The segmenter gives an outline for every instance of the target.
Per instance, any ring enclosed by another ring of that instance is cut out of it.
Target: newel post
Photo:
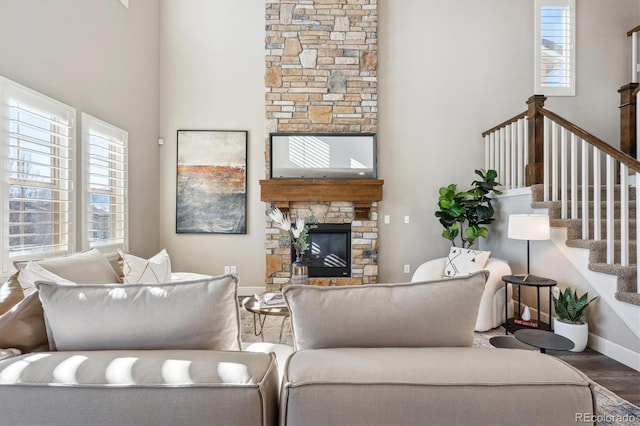
[[[617,90],[620,95],[620,143],[620,150],[634,158],[637,158],[636,131],[636,93],[639,83],[630,83]]]
[[[539,108],[542,108],[546,99],[545,95],[533,95],[527,100],[528,110],[528,163],[525,169],[525,182],[526,186],[543,183],[544,169],[543,151],[544,131],[544,116],[539,112]]]

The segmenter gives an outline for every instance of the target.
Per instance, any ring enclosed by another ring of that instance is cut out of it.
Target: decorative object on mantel
[[[508,229],[508,238],[512,239],[527,240],[527,271],[524,280],[530,275],[530,240],[550,240],[550,227],[549,216],[545,214],[516,214],[509,216]]]
[[[247,157],[247,131],[177,130],[177,179],[176,202],[176,233],[211,233],[246,234],[246,215],[247,183],[246,179]]]
[[[490,224],[494,219],[494,211],[489,193],[502,194],[495,188],[501,184],[497,182],[497,172],[491,169],[486,171],[481,169],[474,172],[483,179],[472,181],[472,188],[466,191],[457,191],[457,184],[452,184],[440,188],[438,205],[439,209],[435,213],[444,229],[442,237],[451,241],[452,245],[456,247],[456,237],[460,238],[461,248],[471,248],[478,238],[486,238],[489,229],[481,225]]]
[[[563,293],[561,289],[557,297],[553,296],[554,308],[557,316],[554,320],[554,332],[568,338],[574,342],[575,346],[571,351],[576,352],[580,352],[585,349],[588,339],[588,324],[583,319],[586,313],[586,307],[600,296],[597,296],[588,301],[588,291],[579,298],[577,292],[568,287]]]
[[[291,269],[291,284],[309,284],[308,268],[303,261],[303,254],[309,248],[309,244],[307,240],[309,230],[316,227],[315,223],[317,222],[314,217],[306,218],[299,216],[296,218],[296,222],[292,224],[288,213],[283,213],[279,208],[275,207],[268,211],[268,216],[275,222],[277,227],[287,232],[287,237],[291,242],[296,254],[296,259],[292,262]]]

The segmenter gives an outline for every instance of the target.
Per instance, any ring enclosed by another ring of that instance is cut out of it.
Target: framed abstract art
[[[177,177],[176,200],[176,233],[205,233],[246,234],[247,190],[247,131],[189,130],[177,130]]]

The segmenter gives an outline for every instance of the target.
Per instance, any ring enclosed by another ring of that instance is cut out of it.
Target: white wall
[[[448,254],[449,243],[440,236],[442,229],[434,216],[439,188],[453,182],[466,189],[475,178],[474,169],[484,167],[484,150],[480,133],[527,109],[525,100],[533,94],[533,1],[491,0],[389,0],[379,2],[379,130],[378,134],[379,176],[385,180],[384,199],[380,204],[380,215],[391,215],[391,225],[380,224],[380,278],[381,282],[410,280],[411,274],[402,273],[404,264],[410,264],[412,272],[421,262]],[[577,96],[568,98],[548,98],[546,106],[614,145],[619,146],[618,88],[629,81],[630,43],[625,33],[639,22],[640,2],[636,0],[609,2],[598,0],[579,0],[577,4]],[[411,224],[403,224],[404,215],[410,215]]]
[[[379,39],[378,81],[379,85],[378,175],[385,180],[384,199],[380,204],[380,215],[391,215],[391,225],[381,224],[380,281],[407,281],[412,274],[403,274],[403,264],[410,264],[412,271],[423,261],[447,254],[449,243],[440,237],[441,229],[434,215],[438,188],[454,182],[465,188],[475,177],[473,170],[484,166],[481,132],[526,109],[525,100],[533,94],[533,2],[505,0],[389,0],[378,3]],[[264,203],[260,202],[258,180],[264,178],[264,2],[260,0],[177,1],[162,0],[161,4],[161,63],[161,135],[168,143],[161,149],[160,246],[169,249],[175,269],[221,274],[225,265],[237,265],[242,286],[262,286],[264,274]],[[246,235],[175,235],[175,162],[177,129],[249,129],[248,202],[248,226]],[[628,67],[626,31],[637,24],[640,9],[638,0],[603,1],[583,0],[577,3],[578,31],[577,97],[548,99],[547,106],[603,138],[611,138],[611,144],[618,144],[618,88],[625,83]],[[403,224],[404,215],[411,216],[411,224]]]
[[[157,2],[150,0],[134,0],[127,11],[117,0],[0,0],[0,74],[12,80],[76,108],[78,125],[81,112],[85,112],[128,131],[130,174],[130,251],[141,256],[153,255],[158,247],[158,147],[156,143],[158,135],[158,30],[159,8]],[[76,139],[81,142],[80,125]],[[76,187],[78,195],[82,188]]]
[[[160,89],[161,97],[160,109],[161,135],[167,140],[160,153],[160,245],[170,252],[173,270],[222,275],[225,265],[236,265],[242,287],[264,287],[265,266],[264,231],[265,204],[260,201],[259,179],[265,179],[264,82],[264,2],[260,0],[210,1],[177,1],[161,0],[160,5],[160,40],[161,61]],[[176,143],[177,129],[228,130],[248,130],[248,147],[247,234],[175,234]]]

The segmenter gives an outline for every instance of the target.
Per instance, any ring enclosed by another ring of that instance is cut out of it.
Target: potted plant
[[[502,194],[495,188],[501,184],[497,182],[497,171],[480,169],[474,171],[482,179],[472,181],[472,188],[466,191],[457,191],[457,185],[453,184],[439,188],[438,209],[435,213],[444,229],[442,237],[451,241],[452,245],[456,247],[456,238],[460,238],[461,248],[471,248],[478,238],[486,238],[489,230],[484,226],[494,221],[494,211],[489,193]]]
[[[588,301],[588,292],[579,297],[577,291],[573,291],[571,288],[567,288],[563,293],[560,289],[558,297],[553,297],[554,306],[557,317],[554,320],[554,332],[568,338],[573,341],[575,346],[571,351],[580,352],[584,350],[586,346],[588,338],[588,325],[583,319],[586,313],[587,306],[598,298],[597,296]]]

